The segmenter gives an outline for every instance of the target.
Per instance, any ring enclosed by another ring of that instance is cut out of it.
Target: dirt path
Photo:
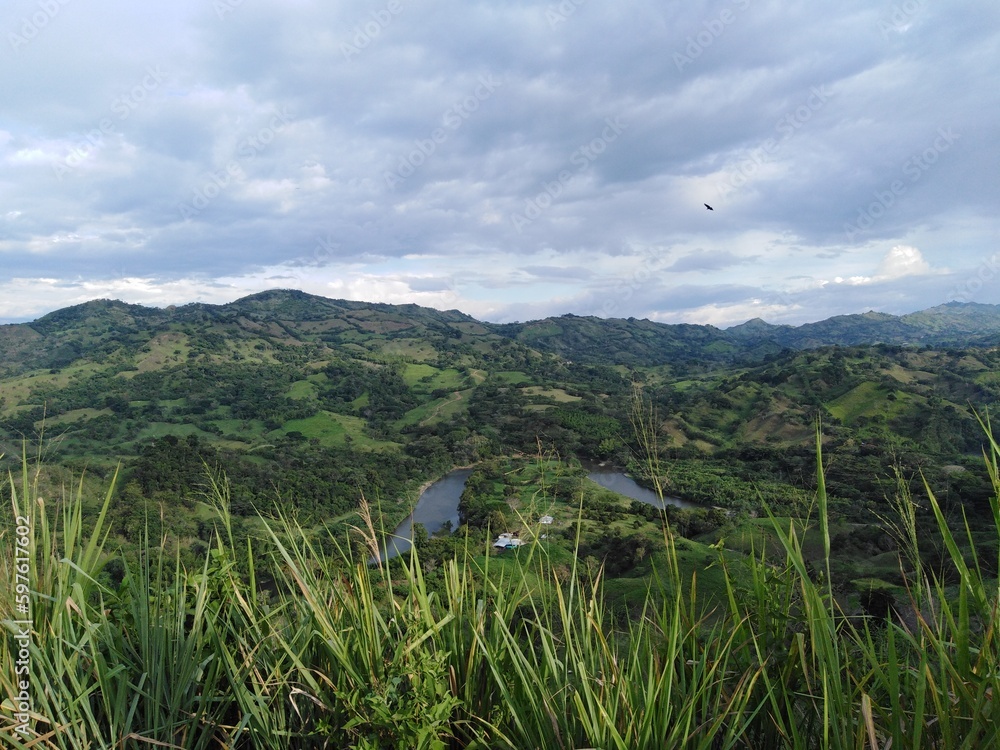
[[[439,415],[441,410],[446,406],[456,403],[462,399],[462,392],[454,392],[449,400],[441,403],[426,417],[418,423],[420,426],[424,426]]]
[[[437,418],[444,407],[454,404],[463,399],[463,391],[457,391],[452,393],[452,398],[440,404],[426,417],[418,423],[421,427],[427,424],[433,419]],[[485,381],[487,375],[485,371],[479,370],[471,370],[470,374],[473,379],[477,381],[477,385]]]

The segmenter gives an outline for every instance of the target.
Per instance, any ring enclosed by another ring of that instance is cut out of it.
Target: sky
[[[569,314],[729,326],[753,319],[796,324],[871,310],[901,315],[952,300],[1000,304],[1000,4],[983,0],[795,0],[480,2],[473,0],[183,0],[147,4],[89,0],[6,0],[0,20],[0,323],[19,322],[89,299],[108,298],[154,306],[227,302],[265,289],[292,288],[327,297],[455,309],[494,323]]]

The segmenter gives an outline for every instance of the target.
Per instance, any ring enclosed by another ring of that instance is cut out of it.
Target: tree
[[[412,523],[412,539],[413,547],[418,550],[425,549],[428,543],[429,538],[429,534],[425,525],[421,523]]]

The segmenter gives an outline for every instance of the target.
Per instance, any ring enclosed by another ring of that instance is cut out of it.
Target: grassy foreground
[[[719,556],[727,577],[726,601],[709,613],[698,605],[697,577],[682,581],[669,529],[665,529],[669,563],[656,583],[667,594],[624,628],[605,615],[601,580],[549,566],[541,546],[520,551],[516,572],[493,570],[481,550],[468,550],[446,565],[444,590],[431,592],[416,554],[401,568],[370,567],[356,546],[316,545],[288,518],[266,520],[268,539],[238,548],[230,534],[226,485],[216,484],[217,538],[198,569],[186,569],[162,546],[151,545],[139,561],[124,561],[125,576],[117,586],[102,571],[117,555],[107,547],[110,488],[96,524],[84,530],[81,492],[44,500],[26,461],[21,476],[9,478],[12,517],[0,532],[0,614],[6,633],[0,644],[0,746],[7,748],[541,748],[713,748],[990,748],[998,743],[1000,684],[996,627],[998,561],[980,561],[954,533],[931,493],[928,500],[948,553],[947,568],[926,571],[921,562],[914,502],[902,492],[891,524],[898,534],[909,599],[885,620],[844,614],[824,572],[806,563],[800,547],[801,531],[774,524],[785,554],[779,559],[750,555],[739,567]],[[820,470],[816,518],[829,560],[826,495]],[[990,437],[986,462],[1000,497],[1000,449]],[[18,613],[20,574],[29,580],[30,616]],[[1000,534],[1000,504],[993,498],[992,519]],[[373,529],[361,532],[374,545]]]

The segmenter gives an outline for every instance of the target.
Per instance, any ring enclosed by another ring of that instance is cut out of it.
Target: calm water
[[[591,466],[588,470],[588,478],[603,487],[616,493],[661,509],[667,504],[685,508],[693,508],[698,507],[696,504],[672,497],[665,497],[662,502],[655,492],[638,484],[631,478],[620,472]]]
[[[412,545],[412,528],[414,523],[422,523],[432,536],[449,520],[455,529],[459,524],[458,504],[467,480],[472,473],[472,469],[456,469],[433,484],[421,495],[411,516],[396,528],[384,547],[383,560],[394,557],[410,549]],[[603,487],[626,497],[660,508],[667,504],[688,508],[698,507],[698,505],[668,496],[662,503],[655,492],[641,486],[621,472],[590,465],[588,469],[588,478]]]
[[[424,525],[429,534],[435,534],[447,521],[451,521],[453,529],[459,526],[458,504],[467,480],[472,473],[472,469],[458,469],[451,472],[433,484],[420,496],[412,514],[394,530],[392,537],[387,541],[382,560],[394,557],[410,549],[411,545],[413,523],[419,523]]]

